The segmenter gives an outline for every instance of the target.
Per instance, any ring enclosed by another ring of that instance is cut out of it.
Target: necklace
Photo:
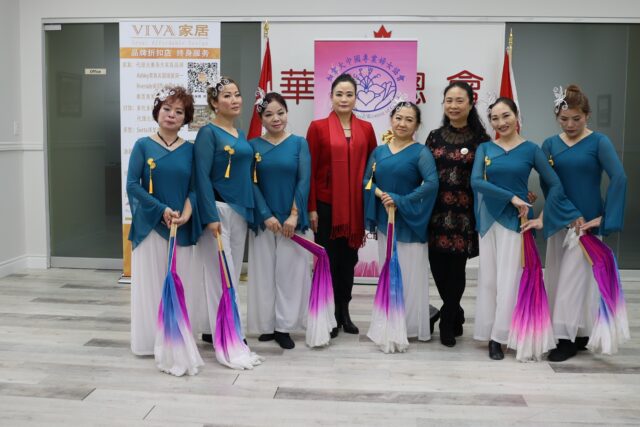
[[[158,130],[157,135],[167,147],[171,147],[174,143],[178,141],[181,138],[178,136],[176,136],[176,139],[169,144],[162,136]]]

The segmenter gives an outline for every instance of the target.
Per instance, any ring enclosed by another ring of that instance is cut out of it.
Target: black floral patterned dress
[[[470,184],[470,178],[477,146],[482,142],[477,139],[468,127],[460,128],[455,128],[449,125],[432,131],[427,138],[426,145],[431,151],[435,160],[439,177],[439,186],[438,195],[429,225],[429,250],[441,253],[466,255],[468,259],[478,255],[478,237],[475,227],[475,221],[473,205],[473,194]]]
[[[473,133],[469,127],[455,128],[449,124],[431,132],[426,142],[434,157],[439,177],[438,195],[429,224],[429,260],[432,275],[443,302],[440,312],[440,339],[443,344],[450,347],[456,345],[455,337],[463,335],[464,311],[460,303],[466,286],[466,276],[465,271],[467,259],[477,256],[479,252],[478,235],[475,229],[473,194],[470,184],[470,179],[477,146],[488,138],[483,131],[481,136]]]

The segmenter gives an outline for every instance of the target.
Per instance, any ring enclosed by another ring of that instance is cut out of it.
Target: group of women
[[[482,125],[470,85],[453,81],[444,90],[442,126],[429,134],[425,145],[414,139],[421,122],[420,109],[412,102],[400,101],[390,112],[391,135],[386,144],[379,145],[371,124],[354,116],[358,83],[345,73],[334,80],[331,90],[332,111],[327,118],[311,122],[305,138],[287,132],[287,103],[274,91],[259,99],[255,106],[267,133],[250,141],[233,125],[241,110],[242,98],[237,84],[230,77],[214,82],[207,92],[214,119],[199,131],[194,144],[181,140],[177,131],[193,117],[193,100],[181,86],[164,90],[157,96],[152,114],[159,127],[157,134],[137,140],[130,158],[127,186],[133,218],[130,239],[133,243],[131,345],[134,355],[153,354],[156,315],[166,270],[168,226],[178,224],[178,270],[185,284],[188,311],[194,333],[210,334],[215,328],[217,305],[222,294],[215,238],[221,235],[229,263],[229,274],[234,284],[239,282],[246,235],[249,228],[249,280],[247,300],[247,330],[263,341],[275,340],[285,350],[296,346],[289,333],[304,330],[311,275],[309,255],[290,239],[294,234],[315,234],[315,241],[327,249],[334,289],[336,326],[330,335],[360,333],[349,312],[357,254],[365,239],[365,229],[377,233],[380,259],[384,262],[389,208],[395,210],[395,235],[402,276],[408,338],[431,339],[429,308],[429,265],[443,304],[440,311],[440,342],[452,348],[466,321],[461,302],[466,283],[465,270],[467,259],[480,255],[478,278],[474,339],[489,341],[489,356],[496,361],[504,357],[502,346],[507,343],[522,270],[520,263],[521,231],[543,228],[548,242],[546,281],[557,347],[549,355],[549,360],[564,361],[585,346],[597,307],[597,294],[590,266],[578,248],[563,245],[567,233],[606,235],[622,228],[627,177],[608,137],[586,128],[590,112],[587,97],[573,84],[556,101],[556,116],[563,132],[546,140],[542,147],[519,136],[517,106],[510,98],[499,98],[488,108],[489,122],[500,138],[492,141]],[[543,212],[534,219],[527,182],[533,168],[539,173],[545,200]],[[599,195],[603,169],[611,178],[604,203]]]

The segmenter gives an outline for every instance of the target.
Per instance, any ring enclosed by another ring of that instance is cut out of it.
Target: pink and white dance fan
[[[401,271],[397,253],[397,247],[394,229],[395,213],[395,207],[391,207],[388,212],[388,219],[386,253],[386,258],[380,274],[375,296],[371,323],[367,335],[384,353],[405,352],[409,346],[407,335],[403,291],[403,287]]]
[[[513,313],[507,346],[516,350],[516,359],[520,361],[541,361],[542,355],[555,347],[555,340],[552,327],[547,296],[544,284],[542,267],[532,231],[528,230],[522,234],[522,258],[523,270],[520,282],[516,305]],[[522,218],[522,223],[526,219]]]
[[[156,364],[161,371],[177,376],[181,376],[185,374],[194,375],[198,373],[198,368],[204,365],[193,337],[185,300],[183,284],[177,273],[176,264],[176,243],[177,225],[172,223],[170,231],[168,265],[162,296],[158,311],[157,329],[154,347],[154,353]]]
[[[599,308],[587,346],[592,351],[610,355],[618,352],[618,346],[630,339],[630,335],[626,307],[618,268],[615,257],[611,249],[603,242],[595,236],[588,234],[584,234],[578,238],[583,252],[591,266],[600,294]]]
[[[335,306],[329,260],[325,248],[309,240],[294,234],[292,240],[313,254],[317,259],[315,265],[309,299],[307,324],[306,333],[306,344],[310,347],[320,347],[328,345],[330,341],[330,331],[337,326],[334,312]]]
[[[219,233],[217,237],[218,247],[218,259],[221,278],[222,294],[218,308],[214,343],[216,359],[222,364],[231,368],[240,370],[251,369],[255,366],[260,365],[265,359],[251,351],[245,342],[245,338],[242,332],[241,322],[238,307],[237,307],[235,290],[229,274],[227,259],[223,247],[221,235]]]

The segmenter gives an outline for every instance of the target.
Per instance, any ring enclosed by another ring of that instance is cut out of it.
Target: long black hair
[[[462,89],[466,92],[471,108],[467,121],[467,124],[477,140],[482,141],[487,141],[491,139],[487,133],[485,127],[481,121],[474,102],[474,97],[473,90],[468,83],[461,81],[453,81],[443,90],[443,101],[449,90],[455,87]],[[450,121],[446,114],[444,114],[442,124],[444,126],[450,126]]]

